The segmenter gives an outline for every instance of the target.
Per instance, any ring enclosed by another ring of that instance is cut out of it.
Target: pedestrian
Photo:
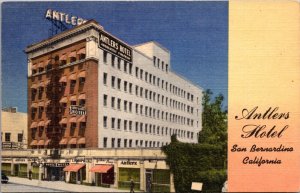
[[[30,168],[29,171],[29,180],[32,180],[32,172]]]
[[[130,193],[134,193],[134,187],[135,185],[133,179],[131,177],[130,182]]]

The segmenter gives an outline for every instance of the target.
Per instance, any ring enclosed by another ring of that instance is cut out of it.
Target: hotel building
[[[131,46],[107,32],[96,22],[92,20],[84,24],[63,32],[26,48],[28,60],[28,143],[30,148],[135,148],[157,148],[170,143],[170,136],[176,133],[178,139],[183,142],[196,143],[198,133],[202,128],[201,115],[201,107],[202,91],[199,87],[172,71],[170,56],[170,51],[153,41],[137,45]]]

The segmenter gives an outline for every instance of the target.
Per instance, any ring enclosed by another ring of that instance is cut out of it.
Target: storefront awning
[[[58,102],[63,103],[67,103],[67,97],[64,97]]]
[[[37,144],[39,146],[44,146],[45,143],[44,140],[39,140]]]
[[[67,124],[67,118],[62,118],[60,122],[58,123],[61,124]]]
[[[30,146],[36,146],[37,144],[37,140],[33,140],[30,144]]]
[[[66,145],[67,143],[67,138],[64,138],[60,140],[59,145]]]
[[[74,95],[70,97],[70,101],[76,101],[77,99],[76,100],[76,95]]]
[[[81,78],[85,78],[86,76],[86,71],[81,71],[83,72],[80,72],[78,76]]]
[[[40,121],[38,124],[39,127],[43,127],[45,125],[44,121]]]
[[[66,60],[66,55],[65,54],[59,57],[59,59],[60,61],[65,60]]]
[[[68,141],[69,142],[67,143],[72,145],[73,143],[73,145],[76,144],[77,144],[77,139],[76,138],[72,138],[72,139]]]
[[[85,138],[83,137],[84,138],[80,138],[77,142],[77,144],[85,144],[86,142]]]
[[[69,77],[69,80],[76,80],[76,75],[75,74],[71,74]]]
[[[30,128],[36,128],[37,126],[37,122],[32,122]]]
[[[84,164],[71,164],[67,166],[62,170],[66,172],[66,171],[71,172],[77,172],[86,165]]]
[[[69,58],[74,57],[76,57],[76,52],[75,51],[71,52],[68,56]]]
[[[45,146],[48,146],[51,141],[49,138],[47,141],[46,139]]]
[[[77,53],[78,55],[83,54],[85,54],[86,53],[85,48],[81,48]]]
[[[50,124],[51,120],[48,120],[45,122],[45,126],[48,126]]]
[[[86,116],[84,115],[80,117],[79,117],[77,121],[78,122],[86,122]]]
[[[86,99],[86,95],[84,94],[80,94],[78,98],[80,100],[85,100]]]
[[[76,117],[71,117],[69,120],[69,122],[74,123],[76,123]]]
[[[62,76],[59,81],[60,83],[65,82],[67,82],[67,77],[66,76]]]
[[[111,165],[97,165],[93,166],[90,170],[91,172],[100,173],[106,173],[112,168],[114,167]]]

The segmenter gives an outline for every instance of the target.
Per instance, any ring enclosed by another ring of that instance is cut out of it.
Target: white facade
[[[115,61],[112,65],[112,54],[99,48],[99,74],[98,79],[99,113],[98,117],[99,127],[99,148],[130,147],[160,147],[169,143],[171,139],[171,135],[176,133],[179,140],[183,142],[197,143],[197,134],[201,129],[202,125],[201,118],[201,108],[202,90],[198,87],[186,80],[182,78],[170,70],[170,52],[155,42],[149,42],[134,47],[133,52],[133,60],[132,64],[127,62],[127,68],[124,70],[124,59],[118,67],[117,55]],[[104,59],[104,53],[106,53],[106,59]]]

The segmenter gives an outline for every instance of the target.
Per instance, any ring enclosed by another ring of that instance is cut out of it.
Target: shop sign
[[[79,17],[70,15],[65,13],[49,9],[46,12],[45,18],[47,19],[54,20],[58,21],[63,22],[70,25],[77,26],[83,24],[87,22],[87,20],[85,20]]]
[[[28,161],[24,158],[14,158],[14,162],[19,162],[17,163],[22,162],[26,162]]]
[[[69,109],[69,114],[72,115],[86,115],[86,112],[85,107],[78,106],[72,105],[71,105]]]
[[[44,167],[64,167],[69,165],[69,163],[44,163]]]
[[[99,34],[99,38],[100,42],[99,43],[101,48],[110,52],[128,61],[132,62],[132,48],[131,48],[115,38],[108,34],[102,31],[101,30]]]
[[[126,160],[128,161],[121,161],[121,165],[138,165],[138,162],[136,161],[132,161]]]
[[[7,161],[11,162],[12,160],[12,158],[2,158],[1,161],[3,162]]]
[[[97,163],[100,164],[114,164],[114,160],[109,160],[97,159]]]

